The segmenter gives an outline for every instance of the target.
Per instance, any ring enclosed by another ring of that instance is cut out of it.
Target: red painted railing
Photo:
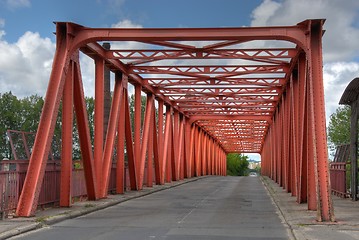
[[[11,160],[0,162],[0,214],[3,219],[14,214],[19,198],[19,196],[23,187],[29,161]],[[60,197],[60,161],[48,161],[39,198],[39,206],[51,204],[55,205],[58,204]],[[72,176],[72,195],[73,201],[76,201],[86,199],[87,195],[86,186],[83,169],[73,169]],[[115,168],[112,168],[111,173],[109,187],[109,192],[115,192],[116,188]],[[129,182],[129,178],[127,168],[125,172],[126,173],[125,182],[126,189],[130,189]]]
[[[330,172],[331,186],[331,190],[333,194],[343,198],[345,198],[348,196],[347,185],[346,180],[347,182],[347,166],[351,164],[350,163],[340,162],[334,162],[330,163]]]

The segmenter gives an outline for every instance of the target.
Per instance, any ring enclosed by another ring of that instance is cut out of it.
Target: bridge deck
[[[118,205],[81,217],[63,222],[35,232],[24,235],[18,239],[79,239],[124,239],[128,240],[133,239],[251,239],[289,239],[287,229],[282,223],[271,200],[259,178],[255,177],[209,177],[203,179],[122,203]]]

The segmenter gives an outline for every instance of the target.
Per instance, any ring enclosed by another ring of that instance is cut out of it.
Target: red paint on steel
[[[111,168],[114,150],[116,134],[117,130],[119,114],[118,110],[120,107],[121,100],[123,100],[123,86],[121,80],[118,76],[115,81],[114,91],[114,95],[113,95],[110,113],[106,138],[102,159],[103,164],[101,168],[102,172],[102,182],[101,186],[99,190],[100,197],[103,198],[107,197],[108,187]]]
[[[226,154],[232,152],[262,153],[262,173],[268,175],[296,197],[298,202],[308,201],[308,209],[318,205],[319,220],[329,221],[334,219],[329,190],[327,155],[326,151],[321,44],[323,20],[308,20],[293,26],[244,28],[174,29],[131,29],[89,28],[70,23],[57,23],[57,49],[43,113],[33,155],[30,161],[29,172],[18,208],[18,215],[27,216],[34,212],[48,154],[55,120],[70,60],[74,59],[74,102],[78,124],[88,192],[90,198],[106,197],[110,175],[114,143],[117,135],[117,192],[122,194],[124,186],[124,140],[126,144],[130,187],[134,190],[142,189],[144,183],[152,185],[152,165],[154,165],[156,183],[160,184],[189,177],[211,174],[226,175]],[[72,55],[80,50],[95,60],[96,82],[95,145],[91,145],[78,60]],[[103,150],[103,71],[105,62],[110,71],[122,75],[121,89],[116,88],[106,142]],[[147,43],[150,49],[105,49],[97,41],[134,41]],[[283,40],[292,43],[282,48],[244,48],[242,43],[254,40]],[[135,112],[133,127],[131,123],[128,96],[127,81],[135,87]],[[141,123],[141,90],[147,95],[145,122]],[[158,103],[158,118],[156,122],[155,99]],[[162,113],[166,104],[165,122]]]
[[[74,62],[71,62],[69,66],[69,72],[66,77],[64,89],[63,93],[62,106],[62,147],[61,160],[62,158],[61,167],[61,172],[60,195],[60,207],[69,207],[71,204],[71,183],[73,162],[72,162],[73,126],[73,90]]]
[[[102,185],[102,174],[104,146],[104,92],[105,88],[104,83],[104,60],[98,57],[95,60],[95,97],[94,120],[94,164],[97,182],[97,189],[101,189]]]

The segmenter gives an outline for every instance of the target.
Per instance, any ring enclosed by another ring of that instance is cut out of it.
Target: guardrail
[[[13,216],[16,208],[26,175],[28,164],[28,160],[4,160],[0,162],[0,211],[1,219]],[[57,205],[60,198],[60,173],[61,175],[60,166],[61,168],[60,161],[48,161],[39,198],[39,206],[50,205]],[[83,169],[73,169],[72,176],[72,195],[73,201],[80,201],[87,198],[87,194],[84,173]],[[116,188],[116,181],[115,174],[116,168],[112,167],[108,192],[115,192]],[[125,182],[126,190],[130,189],[128,171],[126,167],[125,172]]]
[[[331,162],[330,165],[330,172],[331,188],[332,194],[336,195],[340,197],[345,198],[349,196],[349,194],[347,186],[347,169],[349,168],[350,164],[351,163],[341,162]]]

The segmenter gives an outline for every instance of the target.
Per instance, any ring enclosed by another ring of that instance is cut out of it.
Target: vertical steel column
[[[317,194],[319,207],[317,212],[318,214],[318,221],[334,221],[334,215],[332,203],[330,185],[328,173],[328,155],[327,151],[326,128],[325,114],[324,93],[322,66],[322,38],[323,32],[322,28],[323,20],[319,21],[311,23],[310,46],[310,84],[311,92],[313,98],[311,102],[313,106],[313,114],[314,134],[315,143],[314,145],[316,169],[318,176],[318,190]]]
[[[57,41],[56,42],[56,50],[53,63],[54,68],[52,70],[43,108],[33,148],[33,152],[29,161],[28,173],[26,176],[23,189],[20,196],[16,211],[16,216],[28,216],[33,215],[37,207],[37,203],[46,166],[47,159],[50,148],[59,107],[65,81],[65,72],[67,72],[70,56],[68,56],[68,41],[66,31],[67,31],[66,27],[57,25],[56,30]]]
[[[202,175],[207,175],[207,161],[208,163],[207,158],[207,135],[205,132],[202,137]]]
[[[285,133],[285,137],[284,141],[286,145],[284,158],[286,159],[287,165],[286,177],[287,177],[286,181],[287,181],[286,185],[286,189],[288,193],[293,191],[293,163],[291,157],[291,152],[292,152],[289,146],[290,146],[291,141],[290,126],[291,128],[290,121],[291,117],[290,116],[290,95],[289,86],[287,86],[287,90],[285,99],[283,109],[285,113],[283,117],[284,125],[284,129],[286,129]]]
[[[168,136],[167,140],[168,142],[167,153],[166,172],[166,182],[171,182],[173,169],[172,168],[172,162],[173,142],[173,118],[172,120],[173,114],[172,107],[170,106],[166,106],[166,126],[168,120]],[[168,116],[167,114],[167,108],[168,110],[169,114]]]
[[[161,183],[161,167],[160,156],[159,158],[160,153],[158,141],[158,134],[160,133],[158,128],[157,127],[156,116],[156,112],[154,111],[152,111],[152,132],[153,138],[152,136],[153,146],[153,155],[155,171],[155,181],[157,185],[160,185]],[[158,110],[158,119],[160,118],[159,116],[162,115],[162,119],[163,117],[163,112],[159,112]],[[162,120],[162,127],[163,125],[163,119]],[[161,130],[162,132],[163,130],[163,126]],[[154,105],[153,108],[154,109],[155,109]]]
[[[358,99],[351,103],[351,123],[350,130],[351,134],[350,139],[350,148],[351,170],[351,197],[353,201],[357,201],[358,199],[357,195],[358,193],[358,152],[358,115],[359,101]]]
[[[179,123],[179,133],[178,140],[177,165],[177,171],[178,179],[181,180],[183,179],[183,166],[184,158],[183,149],[184,143],[183,145],[184,139],[184,117],[182,116],[180,116]]]
[[[215,175],[218,175],[218,165],[219,153],[218,149],[219,151],[219,147],[217,143],[215,145],[215,157],[216,155],[215,162]]]
[[[158,142],[158,157],[160,173],[159,176],[160,180],[160,184],[164,185],[164,168],[165,164],[164,159],[164,150],[163,146],[164,142],[163,143],[164,131],[163,127],[164,125],[164,121],[163,114],[164,116],[163,110],[164,104],[163,100],[158,100],[158,134],[157,132],[158,138],[157,136]]]
[[[153,185],[153,165],[154,139],[154,133],[153,135],[154,127],[154,123],[156,120],[154,117],[155,108],[154,107],[154,98],[151,102],[152,106],[152,110],[150,118],[149,129],[148,149],[147,158],[147,187],[152,187]]]
[[[115,141],[117,130],[119,114],[120,105],[122,98],[123,92],[122,81],[121,83],[122,78],[121,74],[117,73],[116,72],[116,76],[114,89],[114,93],[111,106],[109,120],[108,124],[108,128],[103,154],[103,158],[102,175],[101,188],[99,189],[100,197],[104,198],[107,196],[111,170],[112,164],[112,157],[113,157]]]
[[[278,161],[280,157],[281,144],[276,144],[275,146],[274,156],[275,156],[273,163],[273,180],[278,183],[277,179],[278,165]],[[274,124],[275,130],[275,135],[274,135],[276,143],[281,143],[280,138],[281,134],[280,133],[280,127],[278,126],[280,122],[280,119],[279,110],[277,107],[277,111],[276,111]]]
[[[108,125],[110,111],[111,105],[111,86],[110,77],[111,72],[109,68],[105,65],[104,68],[104,128],[104,138],[103,142],[107,141],[106,140],[105,138],[106,136]],[[111,46],[109,42],[104,42],[102,45],[102,47],[106,50],[110,50]]]
[[[124,91],[128,91],[123,88],[122,91],[123,91],[122,98],[120,102],[119,113],[119,117],[117,129],[118,132],[117,137],[117,148],[116,146],[117,152],[116,174],[116,193],[121,194],[125,193],[124,192],[125,186],[125,154],[124,156],[125,150],[125,100],[124,98],[126,97]],[[124,74],[122,74],[122,84],[123,86],[127,85],[127,76]],[[126,81],[126,83],[123,82]]]
[[[131,119],[130,114],[128,98],[128,93],[127,82],[126,84],[124,94],[124,99],[125,113],[124,118],[125,116],[125,128],[126,146],[128,162],[128,168],[130,180],[130,184],[131,190],[136,190],[138,189],[137,176],[137,170],[135,156],[133,146],[134,145],[132,135]]]
[[[207,161],[206,168],[207,168],[206,175],[210,175],[210,169],[211,165],[210,167],[211,159],[210,153],[211,137],[209,136],[207,136],[207,142],[206,147],[207,145],[206,149],[207,147],[206,157],[207,155],[206,163]]]
[[[224,162],[225,160],[224,167],[225,167],[224,172],[224,176],[227,176],[227,166],[226,157],[226,153],[224,153]]]
[[[195,153],[196,147],[195,149],[196,137],[196,129],[195,125],[191,125],[191,129],[190,144],[190,152],[189,157],[190,155],[189,162],[189,169],[190,177],[196,176],[195,175],[195,171],[196,173],[195,166]]]
[[[200,150],[200,140],[201,142],[200,135],[200,131],[198,127],[196,125],[195,137],[196,135],[195,140],[196,138],[195,144],[196,148],[195,149],[195,166],[196,172],[195,176],[197,177],[201,175],[200,170],[201,165],[200,164],[201,151]]]
[[[287,120],[286,103],[287,105],[286,98],[287,100],[286,95],[284,96],[283,94],[282,99],[281,105],[280,107],[280,111],[278,111],[279,121],[278,126],[279,124],[280,134],[279,136],[280,140],[279,145],[280,149],[279,153],[280,153],[281,164],[280,165],[280,186],[284,188],[285,189],[287,189],[288,175],[288,168],[289,164],[288,149],[287,147],[289,139],[286,137],[288,137],[287,132],[289,130],[287,124]],[[273,143],[274,146],[277,143]]]
[[[283,187],[284,177],[284,162],[289,160],[284,158],[284,153],[286,148],[286,144],[287,144],[283,139],[283,132],[285,128],[283,128],[284,122],[284,117],[286,113],[285,114],[283,107],[278,110],[277,135],[277,142],[280,144],[277,144],[278,148],[277,153],[278,154],[277,159],[278,163],[277,164],[277,175],[278,175],[277,179],[278,184],[282,187]]]
[[[84,167],[84,171],[88,198],[90,200],[95,200],[99,198],[99,193],[97,187],[92,148],[88,119],[88,113],[87,115],[86,105],[80,68],[79,61],[73,66],[75,67],[74,78],[74,96],[74,107],[75,109],[78,128],[79,138],[82,158]]]
[[[300,141],[299,134],[300,126],[299,111],[300,101],[299,84],[299,80],[298,71],[299,70],[295,69],[292,74],[292,98],[293,104],[292,102],[293,114],[293,145],[295,168],[295,184],[297,200],[298,204],[299,202],[299,198],[301,190],[300,181],[300,168],[301,162],[299,148],[300,150]]]
[[[296,137],[297,137],[296,133],[297,123],[297,109],[296,105],[295,100],[298,101],[298,98],[295,98],[295,90],[297,82],[297,77],[294,72],[292,72],[292,76],[290,78],[290,113],[291,119],[290,123],[291,127],[290,133],[291,141],[290,147],[291,151],[292,173],[292,196],[297,196],[298,189],[297,166],[297,141]]]
[[[74,62],[71,60],[65,82],[63,94],[62,108],[62,141],[61,164],[61,171],[60,194],[60,207],[69,207],[71,204],[72,165],[72,157],[73,117],[73,92]]]
[[[133,125],[134,131],[134,153],[135,165],[138,172],[137,177],[142,174],[141,171],[140,165],[141,149],[141,90],[142,86],[138,84],[136,86],[135,84],[135,89],[134,110],[134,127]],[[137,179],[137,185],[136,190],[141,189],[143,188],[139,185],[140,183],[138,177]]]
[[[168,153],[170,133],[171,121],[171,110],[170,106],[166,106],[166,120],[164,134],[164,138],[162,152],[162,160],[163,158],[162,167],[162,171],[161,176],[162,174],[163,184],[164,184],[167,179],[167,175],[166,172],[168,171],[167,164],[168,166]]]
[[[144,172],[145,166],[146,154],[149,140],[150,132],[150,126],[153,108],[153,106],[154,96],[151,94],[147,94],[147,98],[145,116],[143,128],[142,138],[142,142],[140,150],[141,150],[140,154],[139,171],[140,171],[139,176],[138,183],[139,181],[139,189],[142,189],[143,187]]]
[[[184,167],[184,178],[190,178],[191,176],[191,149],[190,151],[191,145],[191,124],[186,118],[185,124],[185,128],[184,145],[185,156]]]
[[[269,170],[269,176],[272,180],[273,179],[274,167],[274,160],[276,156],[275,155],[275,149],[276,147],[274,143],[275,143],[275,136],[276,130],[275,125],[276,115],[274,115],[273,124],[272,122],[271,129],[271,137],[270,141],[274,144],[271,144],[271,150],[270,148],[271,156]]]
[[[174,155],[172,159],[172,169],[175,171],[172,171],[172,180],[177,181],[179,180],[179,166],[178,164],[180,163],[179,158],[180,160],[180,156],[179,151],[180,153],[179,144],[180,143],[179,136],[179,112],[176,110],[174,110],[173,115],[173,149]]]
[[[211,142],[211,175],[214,175],[214,138]]]
[[[94,158],[95,170],[97,182],[97,188],[100,189],[102,185],[102,178],[103,152],[104,130],[104,60],[99,57],[95,59],[95,98],[94,121]]]
[[[307,202],[307,182],[308,184],[307,177],[308,173],[307,144],[308,146],[307,140],[307,136],[306,131],[307,127],[307,123],[306,94],[306,58],[304,53],[301,53],[298,59],[298,72],[299,94],[298,92],[299,97],[298,102],[299,100],[299,128],[298,132],[299,136],[299,162],[300,160],[299,167],[299,185],[300,190],[298,193],[298,197],[297,199],[299,203]]]
[[[306,138],[307,145],[306,147],[307,151],[308,167],[307,165],[308,171],[307,175],[308,187],[308,193],[307,197],[308,201],[308,210],[317,210],[317,184],[316,186],[317,173],[315,168],[314,153],[314,149],[313,151],[314,146],[313,127],[312,121],[313,122],[312,106],[310,103],[311,96],[308,80],[307,82],[307,100],[306,98],[307,106],[307,118],[306,123],[307,121]],[[309,66],[307,66],[307,71],[309,71]]]

